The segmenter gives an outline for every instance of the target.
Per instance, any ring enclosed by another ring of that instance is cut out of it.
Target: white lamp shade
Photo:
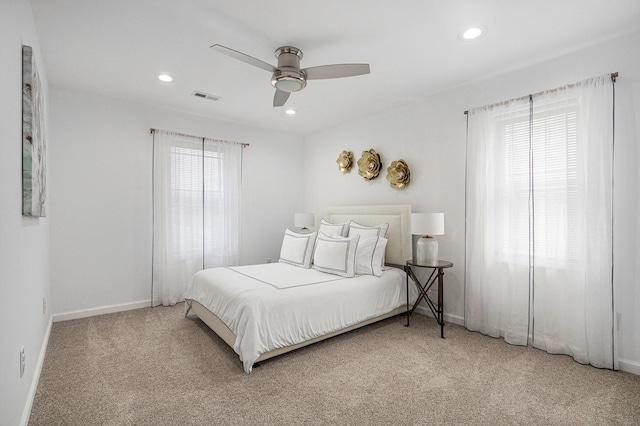
[[[411,213],[411,230],[412,234],[425,236],[427,235],[431,236],[436,235],[444,235],[444,213]]]
[[[307,228],[315,226],[315,218],[314,213],[294,213],[294,227],[303,228]]]

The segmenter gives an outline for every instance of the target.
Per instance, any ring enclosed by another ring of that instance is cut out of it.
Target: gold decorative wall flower
[[[374,179],[379,175],[381,167],[381,163],[380,156],[375,150],[371,149],[368,151],[362,151],[362,157],[357,161],[358,169],[358,174],[366,180],[370,180]]]
[[[410,171],[408,166],[404,160],[401,159],[397,161],[393,161],[387,169],[387,174],[386,178],[390,183],[390,187],[398,189],[402,189],[409,185],[410,181]]]
[[[353,153],[350,151],[343,150],[336,161],[338,165],[341,172],[346,173],[350,172],[353,165]]]

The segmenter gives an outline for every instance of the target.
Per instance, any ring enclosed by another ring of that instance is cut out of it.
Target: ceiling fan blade
[[[369,74],[370,72],[370,68],[369,64],[334,64],[332,65],[328,65],[306,68],[302,70],[305,74],[307,80],[330,79],[335,78],[339,78]]]
[[[246,63],[260,68],[273,73],[278,69],[270,64],[240,52],[218,44],[215,44],[210,47],[219,52]]]
[[[287,92],[277,89],[276,90],[273,101],[273,106],[275,107],[279,107],[284,105],[288,99],[290,95],[290,92]]]

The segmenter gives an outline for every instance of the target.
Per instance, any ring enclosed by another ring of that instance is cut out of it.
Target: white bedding
[[[234,349],[242,361],[245,371],[249,374],[254,363],[262,353],[295,344],[336,331],[389,312],[406,303],[405,272],[397,268],[388,268],[381,277],[366,275],[346,278],[284,263],[267,264],[217,268],[203,270],[195,274],[185,294],[185,299],[197,301],[218,317],[236,336]]]

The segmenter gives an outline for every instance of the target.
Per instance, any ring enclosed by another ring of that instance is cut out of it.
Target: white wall
[[[2,307],[0,311],[0,424],[15,425],[26,421],[37,383],[38,363],[46,346],[46,335],[50,329],[51,309],[43,314],[43,297],[50,301],[51,290],[49,260],[50,218],[30,218],[22,216],[22,171],[21,167],[22,145],[22,59],[22,44],[33,46],[45,96],[47,100],[46,68],[41,57],[30,5],[27,0],[3,0],[0,16],[0,112],[0,289],[2,296]],[[24,345],[26,365],[24,376],[20,377],[19,352]]]
[[[152,137],[149,130],[153,127],[196,135],[250,143],[244,152],[243,195],[243,237],[241,263],[262,263],[267,258],[278,258],[282,233],[287,226],[292,226],[294,212],[302,208],[303,182],[298,178],[302,173],[302,137],[201,117],[190,116],[163,109],[52,87],[51,92],[51,146],[50,150],[51,214],[51,257],[53,304],[55,320],[149,305],[151,290],[152,226]]]
[[[560,58],[487,81],[432,96],[378,115],[309,136],[305,143],[305,209],[320,212],[325,205],[411,203],[414,212],[441,211],[445,213],[446,235],[440,237],[440,257],[454,262],[454,267],[445,274],[445,310],[448,320],[461,322],[464,316],[465,160],[466,120],[463,111],[472,107],[484,105],[549,89],[598,75],[618,71],[620,75],[616,88],[616,118],[614,215],[615,237],[615,297],[621,317],[618,344],[621,368],[640,374],[640,316],[637,312],[640,300],[640,276],[636,264],[640,251],[640,217],[638,210],[640,195],[639,175],[636,170],[639,161],[640,91],[640,36],[636,35]],[[362,151],[371,148],[380,152],[385,169],[378,179],[367,183],[357,173],[357,166],[347,175],[340,174],[335,161],[343,149],[352,150],[357,161]],[[409,187],[401,191],[390,188],[385,178],[387,165],[402,157],[410,166],[412,179]]]

